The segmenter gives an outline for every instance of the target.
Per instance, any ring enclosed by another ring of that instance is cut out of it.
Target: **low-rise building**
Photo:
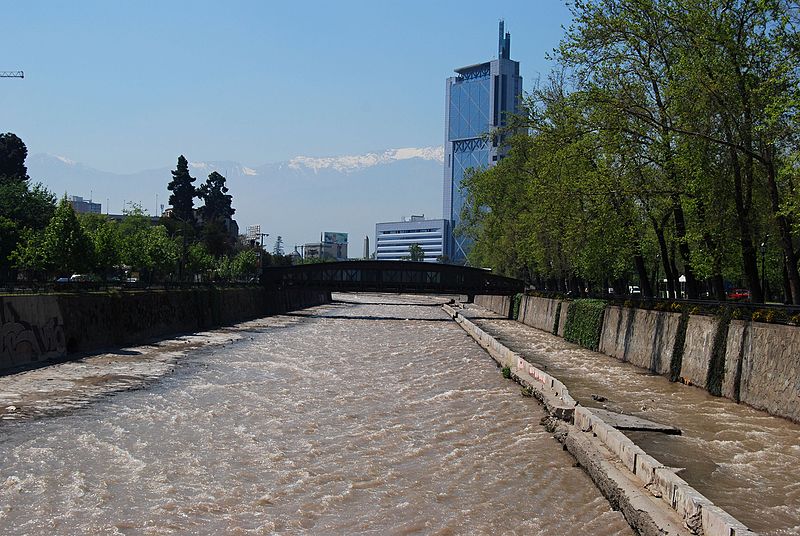
[[[85,199],[80,196],[76,196],[72,195],[67,201],[72,205],[73,210],[77,213],[86,213],[101,214],[101,203],[95,203],[90,199]]]
[[[319,242],[313,242],[304,244],[303,249],[303,259],[317,259],[343,261],[348,259],[348,233],[323,232]]]
[[[424,215],[412,215],[410,219],[397,222],[376,223],[375,248],[375,259],[380,260],[405,260],[409,258],[411,253],[411,246],[415,244],[422,250],[425,262],[441,262],[447,260],[449,254],[447,250],[449,231],[449,221],[442,219],[425,219]]]

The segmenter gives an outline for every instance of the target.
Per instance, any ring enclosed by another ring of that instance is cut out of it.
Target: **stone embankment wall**
[[[474,303],[503,316],[510,318],[513,300],[513,296],[485,295],[476,295],[474,298]]]
[[[612,306],[606,306],[599,345],[600,352],[677,381],[696,386],[776,415],[800,422],[800,327],[677,313]],[[524,295],[520,307],[518,321],[552,333],[555,327],[558,335],[563,336],[564,321],[570,302]]]
[[[63,359],[70,354],[95,351],[105,348],[134,344],[179,333],[196,331],[316,305],[330,301],[330,293],[310,291],[270,291],[260,288],[203,288],[203,289],[39,295],[25,296],[0,296],[0,371],[48,360]]]

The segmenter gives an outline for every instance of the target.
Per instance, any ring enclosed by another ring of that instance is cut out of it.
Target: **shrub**
[[[599,342],[601,333],[604,310],[605,310],[606,302],[602,300],[592,299],[578,299],[571,303],[567,313],[567,317],[564,332],[564,338],[569,341],[580,345],[595,351],[599,348]]]
[[[503,377],[507,379],[510,379],[511,377],[511,371],[510,367],[506,366],[502,368],[501,372]]]
[[[513,296],[512,307],[512,320],[519,320],[519,312],[521,301],[523,295],[520,293],[518,293]]]

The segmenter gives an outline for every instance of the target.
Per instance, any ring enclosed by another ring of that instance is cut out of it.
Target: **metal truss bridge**
[[[303,288],[345,292],[369,292],[435,294],[459,294],[472,296],[481,294],[502,295],[512,295],[524,291],[524,282],[515,279],[496,275],[483,269],[452,265],[404,261],[345,261],[280,267],[267,267],[263,270],[262,283],[269,288]]]

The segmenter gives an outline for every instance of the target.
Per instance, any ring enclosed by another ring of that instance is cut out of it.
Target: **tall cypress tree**
[[[169,202],[173,209],[173,214],[176,219],[186,223],[194,223],[193,200],[197,195],[196,189],[192,184],[196,179],[189,174],[188,163],[187,159],[182,155],[178,158],[176,170],[170,172],[173,177],[172,181],[168,184],[168,188],[172,193],[169,198]]]
[[[198,188],[198,197],[204,201],[204,205],[198,210],[203,221],[203,238],[208,251],[217,257],[230,252],[235,238],[231,233],[230,219],[235,211],[231,206],[232,199],[225,184],[226,178],[216,171],[211,173],[205,183]]]
[[[233,195],[227,194],[228,190],[225,177],[215,171],[211,173],[205,183],[198,188],[198,197],[204,200],[204,206],[199,209],[204,222],[223,221],[232,216],[235,212],[231,205]]]

